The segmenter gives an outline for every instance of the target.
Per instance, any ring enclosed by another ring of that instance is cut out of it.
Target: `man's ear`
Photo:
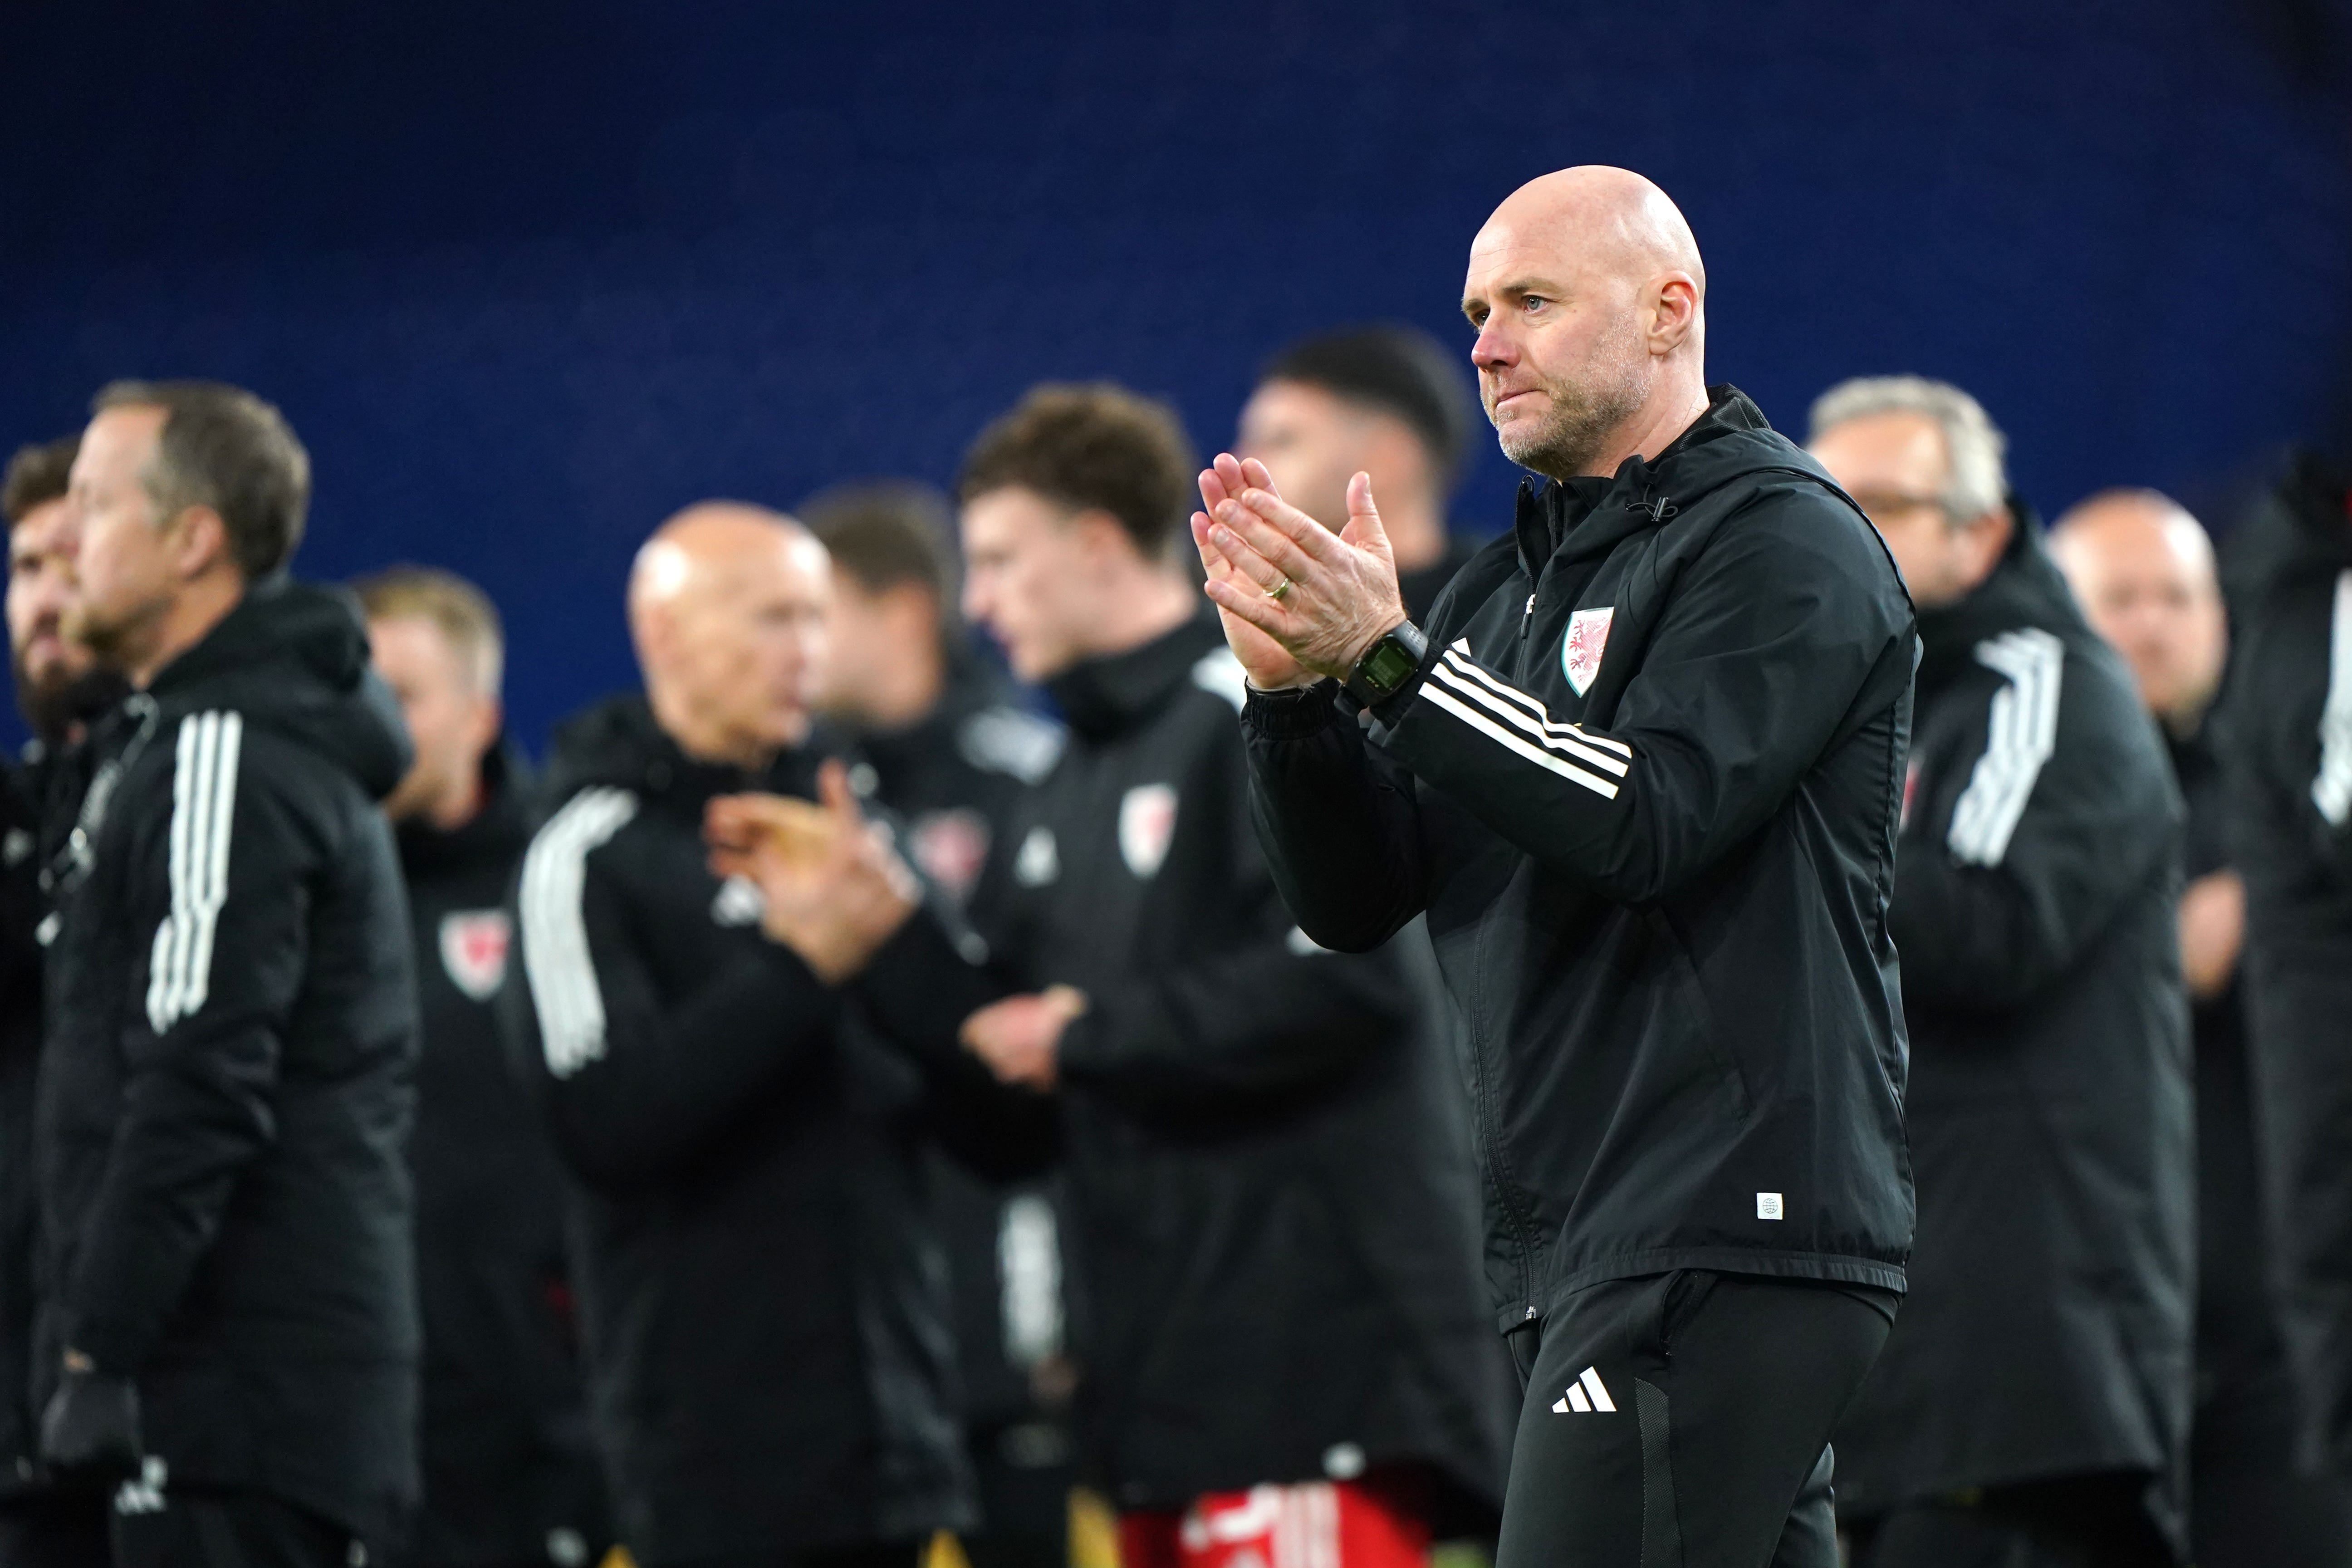
[[[496,742],[503,727],[503,712],[501,701],[496,698],[487,698],[480,700],[476,709],[468,741],[478,756],[487,752]]]
[[[1990,574],[2006,552],[2016,525],[2007,509],[1999,509],[1981,515],[1963,525],[1969,533],[1971,549],[1971,566],[1975,581],[1980,582]]]
[[[236,569],[225,520],[210,506],[194,505],[183,509],[165,527],[173,566],[183,580],[198,578],[220,564]]]
[[[1086,509],[1072,515],[1066,525],[1073,531],[1077,552],[1090,571],[1099,572],[1141,555],[1134,541],[1123,524],[1110,512],[1098,509]]]
[[[1659,354],[1670,353],[1689,339],[1699,315],[1699,296],[1696,281],[1685,272],[1675,271],[1662,274],[1653,284],[1652,322],[1648,335],[1652,353]]]

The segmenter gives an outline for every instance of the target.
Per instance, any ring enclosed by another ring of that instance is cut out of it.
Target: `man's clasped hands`
[[[752,794],[716,797],[706,807],[704,832],[713,874],[747,880],[763,896],[762,928],[767,937],[796,953],[823,984],[835,986],[851,982],[922,906],[922,886],[900,855],[889,826],[865,816],[840,761],[829,760],[819,770],[817,802]],[[1007,997],[975,1011],[961,1026],[961,1040],[1001,1081],[1049,1090],[1056,1081],[1056,1051],[1065,1027],[1087,1010],[1084,994],[1065,984]]]

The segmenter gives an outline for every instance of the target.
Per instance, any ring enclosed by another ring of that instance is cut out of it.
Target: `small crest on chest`
[[[1571,615],[1562,645],[1561,659],[1564,674],[1574,692],[1580,697],[1588,692],[1601,667],[1613,616],[1613,605],[1576,611]]]
[[[971,809],[955,808],[926,815],[912,824],[908,846],[919,866],[958,904],[969,896],[982,869],[989,847],[989,829],[986,818]]]
[[[710,916],[715,924],[724,927],[746,927],[758,924],[766,913],[765,898],[758,885],[740,875],[727,878],[720,885],[711,905]]]
[[[486,1002],[499,990],[504,976],[510,940],[509,918],[502,909],[453,911],[444,917],[439,931],[439,952],[449,978],[461,993],[476,1002]]]
[[[1168,854],[1177,816],[1178,798],[1175,789],[1165,783],[1138,785],[1128,791],[1121,802],[1118,828],[1119,846],[1124,861],[1139,879],[1150,879],[1161,867]]]

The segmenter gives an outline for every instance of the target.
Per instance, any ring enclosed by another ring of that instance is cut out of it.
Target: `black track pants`
[[[1510,1335],[1528,1387],[1516,1437],[1496,1568],[1837,1568],[1829,1436],[1862,1383],[1890,1330],[1895,1298],[1880,1292],[1702,1270],[1599,1284],[1575,1294],[1545,1321]]]

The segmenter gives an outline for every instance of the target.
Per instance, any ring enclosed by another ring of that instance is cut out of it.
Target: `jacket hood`
[[[766,770],[755,772],[730,764],[701,762],[688,756],[659,726],[642,693],[612,697],[579,713],[560,727],[554,739],[540,799],[551,807],[592,784],[624,788],[647,798],[674,797],[694,807],[713,795],[752,790],[765,790],[803,796],[811,795],[816,760],[831,752],[821,730],[795,749],[781,753]]]
[[[1226,645],[1214,612],[1204,601],[1201,612],[1169,632],[1139,647],[1119,654],[1083,661],[1047,679],[1045,688],[1074,733],[1091,742],[1115,737],[1160,710],[1178,689],[1193,681],[1201,663]]]
[[[2298,454],[2284,479],[2252,504],[2231,531],[2222,552],[2223,578],[2232,605],[2242,605],[2287,580],[2313,574],[2331,575],[2352,567],[2352,479],[2313,454]]]
[[[291,738],[344,768],[377,800],[390,793],[413,762],[413,751],[396,700],[371,667],[368,643],[359,609],[347,594],[280,578],[256,584],[205,637],[160,671],[147,693],[158,705],[182,714],[217,707],[237,710],[248,722]]]
[[[1631,534],[1659,527],[1693,500],[1753,474],[1773,470],[1803,474],[1844,495],[1810,454],[1771,428],[1757,405],[1728,383],[1709,388],[1708,409],[1654,458],[1627,458],[1612,478],[1584,477],[1563,480],[1521,481],[1515,523],[1524,565],[1531,579],[1539,575],[1543,563],[1563,547],[1571,558],[1603,555]]]
[[[2042,543],[2043,528],[2033,510],[2013,496],[2008,503],[2013,523],[2010,541],[1993,571],[1972,592],[1951,605],[1917,613],[1917,626],[1923,650],[1916,677],[1921,689],[1931,688],[1974,663],[1974,648],[1985,639],[2026,626],[2085,637],[2091,635],[2067,584]]]

